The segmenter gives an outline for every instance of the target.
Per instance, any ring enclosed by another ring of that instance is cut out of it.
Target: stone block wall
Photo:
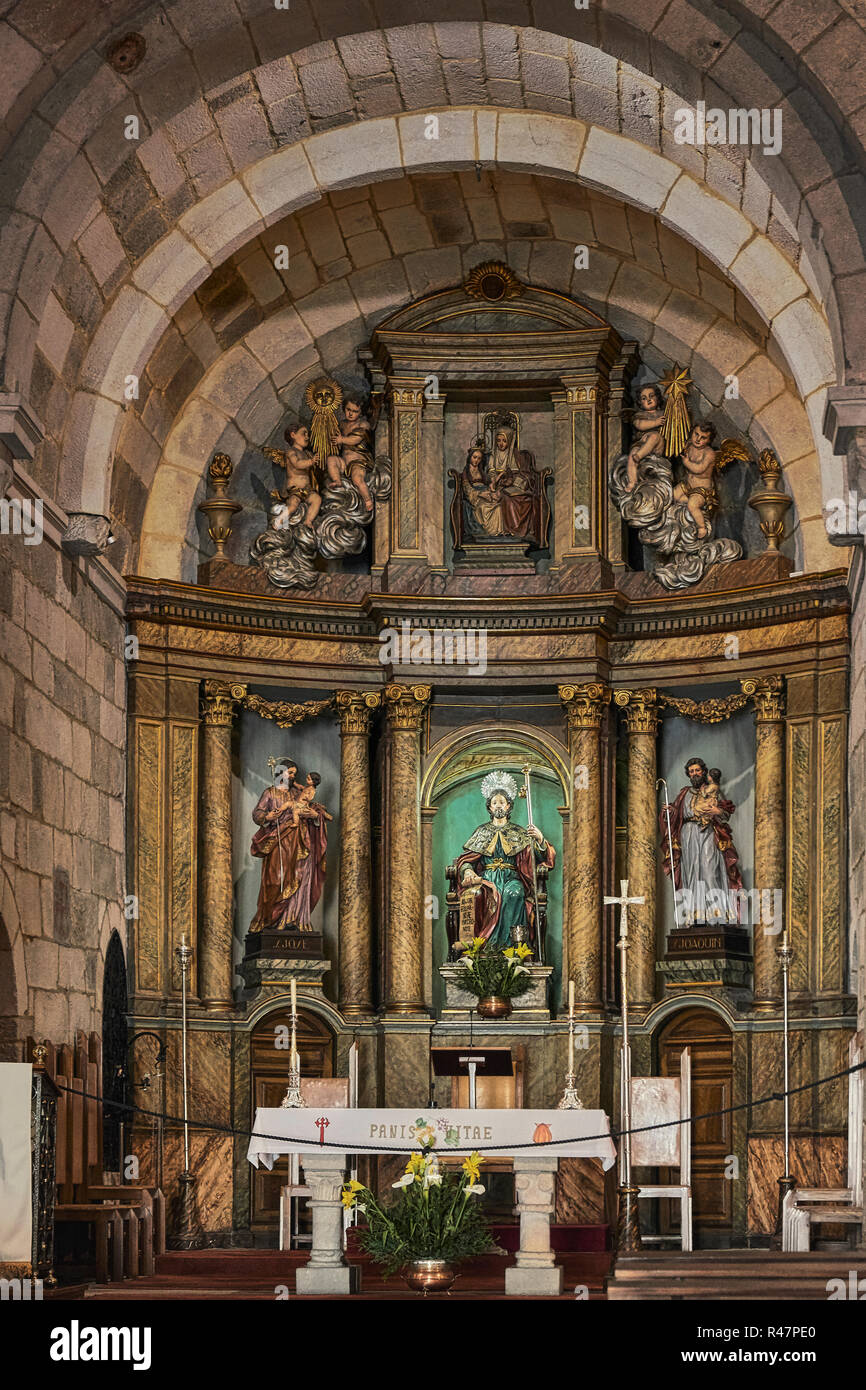
[[[127,946],[123,910],[126,674],[124,660],[123,583],[104,560],[71,559],[59,548],[65,517],[45,503],[42,543],[28,544],[21,534],[0,533],[0,969],[0,1055],[14,1059],[16,1042],[30,1033],[59,1042],[70,1041],[76,1030],[100,1030],[103,960],[112,929]],[[10,488],[12,498],[36,489],[20,472]]]

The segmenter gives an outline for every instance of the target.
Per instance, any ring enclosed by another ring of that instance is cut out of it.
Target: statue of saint
[[[512,929],[523,927],[531,945],[537,950],[535,912],[533,897],[533,859],[552,869],[555,863],[555,850],[536,826],[524,827],[511,823],[511,814],[519,791],[512,776],[504,772],[494,772],[483,778],[481,790],[486,802],[489,819],[472,833],[457,861],[457,880],[461,894],[467,888],[475,888],[475,935],[484,937],[492,948],[502,949],[513,944]]]
[[[708,769],[702,758],[691,758],[684,768],[690,783],[681,789],[674,802],[662,808],[659,818],[666,876],[673,871],[675,888],[682,893],[684,921],[695,923],[736,922],[739,918],[737,893],[743,886],[738,854],[729,829],[729,821],[736,808],[720,791],[721,773],[718,768]],[[667,811],[670,815],[671,846],[668,835]]]
[[[251,853],[262,860],[262,874],[256,913],[249,931],[284,930],[312,931],[312,913],[320,898],[324,883],[327,842],[327,822],[333,818],[314,798],[321,779],[317,773],[309,773],[304,783],[299,782],[297,765],[292,760],[282,760],[274,785],[264,791],[253,812],[253,820],[259,828],[251,840]]]

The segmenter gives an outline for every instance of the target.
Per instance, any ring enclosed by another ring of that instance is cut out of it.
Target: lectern
[[[431,1051],[434,1075],[439,1076],[469,1076],[469,1109],[476,1109],[476,1078],[478,1074],[482,1076],[509,1076],[513,1074],[511,1048],[468,1044],[455,1047],[433,1047]]]

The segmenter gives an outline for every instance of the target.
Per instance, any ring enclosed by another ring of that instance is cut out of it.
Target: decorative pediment
[[[597,314],[567,295],[522,283],[509,266],[499,262],[484,262],[472,270],[462,285],[426,297],[400,309],[376,328],[371,343],[372,361],[388,375],[411,376],[435,373],[448,379],[479,380],[494,374],[499,378],[558,383],[568,371],[594,368],[599,359],[613,362],[623,346],[617,332]]]

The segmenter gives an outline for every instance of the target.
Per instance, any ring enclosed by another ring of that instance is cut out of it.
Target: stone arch
[[[333,196],[283,221],[220,269],[199,293],[196,310],[222,338],[225,349],[200,376],[177,416],[158,437],[146,440],[139,415],[128,411],[116,452],[125,470],[136,457],[147,496],[144,517],[121,516],[113,497],[111,514],[142,541],[137,568],[143,574],[194,581],[196,568],[195,504],[203,494],[206,460],[219,449],[237,461],[249,448],[261,449],[308,375],[337,364],[324,351],[330,343],[358,345],[383,318],[410,301],[460,282],[472,266],[485,258],[506,259],[526,281],[568,294],[614,324],[625,338],[638,337],[654,370],[674,359],[689,367],[703,397],[702,414],[725,407],[724,429],[750,430],[759,447],[774,447],[785,463],[798,507],[795,524],[798,567],[821,568],[835,563],[821,516],[821,484],[810,423],[793,381],[783,375],[784,362],[745,297],[733,290],[711,265],[649,213],[620,205],[601,193],[555,179],[498,171],[486,175],[483,198],[473,174],[442,173],[352,188],[354,205],[332,207]],[[390,252],[380,230],[382,263],[322,282],[300,283],[301,296],[276,298],[265,270],[270,235],[289,239],[295,261],[308,254],[297,224],[324,232],[326,215],[339,238],[338,225],[367,225],[360,217],[346,221],[360,207],[367,218],[379,199],[388,204],[385,227],[397,248],[396,229],[410,228],[429,251]],[[517,200],[541,218],[534,241],[507,241],[503,228],[507,208]],[[178,380],[188,380],[193,331],[200,339],[205,324],[186,316],[184,337],[172,330],[171,358]],[[234,338],[203,302],[214,284],[214,304],[232,303],[236,323],[256,325]],[[435,249],[435,207],[447,202],[458,245]],[[574,239],[578,234],[593,243],[589,269],[574,270]],[[726,377],[738,373],[741,399],[735,406],[723,401]],[[485,208],[485,229],[499,239],[475,242],[470,216],[477,220]],[[276,306],[261,323],[263,300]],[[164,337],[155,357],[169,356]]]
[[[692,103],[700,98],[748,108],[756,99],[782,106],[799,181],[780,158],[758,157],[788,223],[783,236],[800,236],[839,275],[862,190],[862,152],[857,113],[863,94],[858,83],[838,83],[839,65],[855,66],[864,41],[863,27],[840,8],[835,24],[824,7],[816,19],[775,24],[772,16],[754,16],[741,5],[734,19],[728,6],[694,1],[686,13],[679,3],[603,0],[581,12],[565,6],[543,17],[527,6],[487,2],[482,22],[454,23],[449,4],[434,6],[425,23],[388,29],[387,6],[359,17],[356,6],[335,4],[324,16],[298,1],[289,26],[268,0],[246,0],[243,19],[228,5],[189,12],[187,0],[170,1],[141,24],[150,46],[145,63],[122,80],[91,52],[75,51],[60,87],[66,108],[52,140],[18,87],[10,128],[22,122],[15,180],[22,217],[48,214],[60,230],[70,225],[69,188],[110,183],[119,161],[110,133],[133,108],[152,137],[181,117],[190,91],[224,110],[262,87],[282,109],[270,124],[276,136],[292,121],[313,131],[336,123],[340,107],[358,117],[385,113],[370,93],[373,84],[388,87],[384,110],[435,109],[447,97],[455,106],[482,94],[491,105],[519,104],[561,113],[579,93],[585,113],[662,147],[661,126],[671,99]],[[12,30],[21,82],[39,102],[46,80],[26,31]],[[816,219],[825,223],[829,262],[808,225]],[[732,179],[722,159],[714,173],[720,188]],[[28,238],[19,227],[15,254]],[[547,20],[553,32],[536,27]]]
[[[408,152],[396,120],[379,119],[311,139],[264,159],[185,214],[174,231],[140,262],[134,276],[137,288],[126,286],[101,324],[83,364],[63,441],[64,462],[68,461],[77,508],[103,513],[107,508],[111,456],[121,424],[124,378],[131,372],[138,376],[168,322],[169,305],[185,300],[205,278],[209,264],[218,264],[261,230],[327,191],[430,168],[430,160]],[[472,168],[481,142],[487,149],[488,161],[507,168],[578,179],[632,202],[624,188],[644,175],[653,191],[640,201],[666,224],[700,247],[757,306],[771,326],[813,420],[813,433],[829,468],[833,465],[819,433],[827,387],[836,377],[828,327],[804,280],[749,221],[699,185],[672,162],[627,138],[588,128],[572,119],[531,114],[476,110],[449,114],[461,118],[437,155],[440,168]],[[698,235],[698,225],[710,214],[715,245]]]

